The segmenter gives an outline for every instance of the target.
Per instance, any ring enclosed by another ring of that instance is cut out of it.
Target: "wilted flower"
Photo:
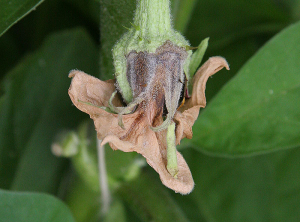
[[[192,138],[192,127],[198,116],[200,107],[205,107],[206,103],[205,94],[205,87],[208,77],[212,75],[224,67],[229,68],[226,60],[220,57],[212,57],[198,70],[193,79],[193,87],[192,96],[188,96],[183,86],[184,80],[182,62],[185,58],[185,49],[174,45],[170,42],[167,42],[154,53],[133,52],[127,56],[128,60],[128,69],[133,72],[128,78],[133,94],[133,101],[122,108],[123,100],[116,93],[115,80],[103,81],[77,70],[70,71],[69,77],[73,77],[69,92],[70,98],[76,107],[89,115],[94,121],[98,138],[102,140],[102,145],[109,143],[112,148],[128,152],[134,151],[143,155],[151,167],[159,173],[162,183],[176,192],[184,194],[190,193],[195,185],[188,166],[181,154],[175,148],[177,165],[173,170],[168,168],[168,161],[173,161],[174,157],[168,157],[168,148],[180,143],[181,138]],[[179,103],[182,93],[184,99]]]
[[[70,71],[69,77],[73,78],[69,91],[72,101],[78,109],[89,114],[94,121],[98,137],[102,141],[102,145],[109,143],[112,148],[128,152],[134,151],[143,155],[149,164],[159,173],[162,183],[176,192],[184,194],[190,193],[195,185],[188,166],[181,154],[176,150],[176,146],[183,137],[192,138],[192,126],[197,118],[200,107],[205,107],[206,103],[204,92],[207,78],[224,67],[229,68],[226,60],[220,57],[212,57],[198,70],[193,79],[193,89],[191,98],[188,94],[188,82],[199,64],[206,49],[208,39],[204,40],[200,45],[196,53],[192,55],[188,41],[178,32],[172,28],[170,15],[169,0],[139,0],[137,6],[133,25],[116,44],[113,49],[113,56],[116,80],[102,81],[77,70]]]

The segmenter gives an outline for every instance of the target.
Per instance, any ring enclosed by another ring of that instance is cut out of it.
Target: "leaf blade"
[[[184,150],[183,153],[189,163],[196,185],[194,190],[189,196],[185,197],[174,195],[175,198],[180,204],[187,199],[194,204],[194,212],[201,213],[205,220],[203,221],[241,221],[245,220],[254,221],[296,221],[300,220],[298,210],[300,206],[298,199],[300,198],[299,192],[300,164],[299,160],[300,156],[300,147],[294,149],[286,150],[244,158],[224,158],[209,156],[191,149]]]
[[[7,77],[3,83],[5,88],[4,100],[0,114],[0,161],[1,165],[0,170],[0,187],[5,188],[11,188],[17,190],[28,190],[48,192],[55,192],[62,169],[66,166],[64,160],[55,157],[50,150],[51,144],[56,134],[63,128],[75,127],[84,115],[73,107],[67,93],[70,81],[67,77],[68,72],[72,69],[77,68],[87,70],[87,72],[94,74],[98,72],[97,59],[97,50],[95,45],[83,30],[77,29],[77,30],[62,32],[49,37],[41,48],[21,61],[19,65],[7,75]]]
[[[0,10],[0,36],[2,35],[12,26],[33,10],[45,0],[13,0],[15,1],[7,0],[3,0],[1,1]]]
[[[258,152],[265,152],[274,150],[291,148],[300,146],[300,116],[297,111],[299,108],[297,101],[300,97],[300,74],[299,76],[300,65],[297,60],[300,56],[300,48],[298,42],[300,35],[300,23],[291,26],[283,31],[270,41],[245,65],[231,82],[227,84],[203,112],[194,126],[194,130],[199,130],[200,133],[191,142],[196,149],[217,154],[228,155],[252,154]]]
[[[13,192],[2,190],[0,190],[0,218],[4,221],[8,222],[13,221],[27,222],[42,221],[61,222],[65,221],[70,222],[75,222],[75,221],[69,209],[64,203],[57,199],[52,196],[45,194],[29,193],[17,192]]]

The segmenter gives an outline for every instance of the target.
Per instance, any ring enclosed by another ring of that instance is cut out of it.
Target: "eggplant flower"
[[[69,75],[72,80],[69,90],[69,95],[74,105],[80,110],[90,115],[94,122],[98,138],[102,141],[102,145],[109,143],[112,149],[127,152],[137,152],[144,156],[149,165],[158,173],[163,184],[176,192],[187,194],[193,190],[194,182],[189,167],[180,153],[176,150],[176,146],[182,138],[192,139],[192,127],[199,114],[200,107],[205,107],[206,103],[205,94],[205,85],[209,77],[223,68],[229,69],[227,62],[221,57],[212,57],[201,66],[193,78],[193,88],[191,96],[187,95],[183,67],[183,63],[187,56],[186,49],[175,45],[168,41],[153,53],[132,51],[127,56],[127,79],[132,91],[133,98],[131,102],[124,102],[118,84],[115,80],[102,81],[81,71],[72,70]]]

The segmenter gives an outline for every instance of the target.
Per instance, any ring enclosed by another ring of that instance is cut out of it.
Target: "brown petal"
[[[104,107],[108,106],[108,101],[111,95],[115,89],[114,83],[111,81],[104,82],[94,77],[77,70],[70,71],[69,77],[73,77],[70,87],[68,91],[70,97],[74,105],[80,110],[90,115],[90,116],[94,121],[97,131],[98,138],[101,139],[108,134],[114,129],[110,126],[113,124],[117,124],[117,115],[107,112],[99,107]]]
[[[109,142],[112,148],[121,150],[125,152],[130,152],[134,151],[143,155],[149,164],[151,166],[159,173],[162,183],[171,189],[182,194],[187,194],[191,192],[194,186],[194,182],[191,173],[187,164],[179,152],[177,152],[177,159],[179,172],[176,179],[170,175],[166,168],[167,162],[167,157],[166,130],[156,133],[150,129],[149,121],[146,116],[141,106],[134,113],[122,116],[125,130],[118,125],[118,114],[109,113],[102,109],[101,106],[107,106],[109,98],[115,89],[113,83],[105,82],[88,75],[80,71],[75,70],[70,73],[69,77],[73,77],[69,92],[72,101],[77,108],[84,112],[88,113],[93,120],[96,128],[98,138],[103,139],[102,144]],[[155,127],[163,122],[162,117],[156,119]],[[147,107],[149,112],[149,110],[151,106]]]
[[[106,82],[100,80],[81,71],[77,70],[73,70],[69,73],[69,77],[73,79],[72,80],[70,87],[68,91],[70,97],[75,106],[80,110],[89,114],[94,113],[98,113],[99,109],[98,107],[108,107],[108,101],[115,90],[114,84],[112,81]],[[85,104],[87,103],[93,104],[94,105]]]
[[[180,144],[181,139],[186,138],[191,139],[193,135],[192,128],[192,127],[194,123],[198,117],[200,106],[195,106],[191,108],[187,110],[186,110],[182,113],[177,111],[174,117],[174,119],[176,122],[176,144]]]
[[[188,99],[184,107],[182,108],[185,110],[195,106],[205,107],[206,105],[205,89],[208,78],[225,67],[228,71],[229,70],[229,66],[227,62],[224,58],[220,57],[216,56],[218,57],[212,57],[207,60],[198,70],[195,75],[193,81],[193,86],[192,95],[190,99]]]
[[[112,148],[121,150],[125,152],[130,152],[134,151],[143,155],[146,159],[148,163],[152,168],[158,172],[161,180],[163,184],[176,192],[183,194],[187,194],[191,192],[194,186],[194,182],[191,173],[187,164],[181,154],[177,151],[177,157],[178,167],[179,171],[176,178],[172,177],[169,173],[166,168],[167,163],[166,142],[166,130],[156,133],[155,133],[150,129],[145,120],[145,123],[140,123],[135,129],[135,134],[136,138],[129,138],[132,141],[126,141],[122,140],[116,135],[109,135],[103,139],[102,144],[109,143]],[[136,143],[132,142],[136,139]]]
[[[229,69],[228,64],[224,58],[220,57],[212,57],[207,61],[199,68],[194,77],[193,82],[193,89],[191,98],[187,99],[186,103],[180,109],[175,115],[174,118],[177,124],[176,129],[176,143],[179,144],[181,139],[185,138],[191,139],[193,134],[192,131],[192,127],[197,118],[199,113],[200,107],[205,107],[206,105],[205,89],[208,78],[220,70],[225,67],[228,71]]]

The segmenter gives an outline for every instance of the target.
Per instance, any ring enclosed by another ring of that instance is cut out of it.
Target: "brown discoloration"
[[[173,45],[169,40],[166,43],[157,49],[155,53],[141,52],[131,51],[127,57],[127,77],[133,93],[133,99],[135,99],[142,96],[146,102],[146,106],[151,103],[152,100],[156,100],[158,112],[160,112],[164,105],[166,104],[167,110],[171,119],[174,116],[180,97],[183,85],[184,78],[183,65],[187,55],[187,53],[184,48]],[[153,120],[152,118],[148,118],[151,124]],[[153,117],[157,115],[151,113]],[[151,107],[150,111],[154,111]]]
[[[157,49],[156,53],[138,52],[132,52],[127,56],[128,60],[128,70],[127,74],[128,80],[132,88],[134,100],[140,98],[138,105],[134,112],[123,116],[124,130],[118,124],[118,114],[110,113],[100,107],[107,107],[110,98],[115,89],[114,83],[110,81],[104,82],[80,71],[71,71],[69,77],[73,77],[69,92],[70,98],[76,107],[82,111],[88,113],[93,120],[96,128],[98,138],[102,141],[102,145],[108,142],[113,149],[117,149],[127,152],[135,151],[144,156],[151,167],[159,173],[161,180],[163,184],[176,192],[187,194],[191,192],[194,186],[194,182],[188,166],[181,154],[177,152],[178,173],[176,178],[170,175],[166,167],[167,163],[167,153],[166,130],[162,130],[158,132],[154,132],[150,127],[155,127],[163,124],[163,107],[166,105],[168,113],[176,124],[176,143],[179,144],[181,139],[186,137],[191,139],[192,135],[192,126],[197,118],[200,107],[205,107],[205,85],[208,77],[224,67],[228,68],[226,61],[220,57],[210,58],[197,72],[194,78],[193,92],[190,99],[185,95],[186,101],[182,106],[178,108],[178,102],[183,89],[182,84],[184,80],[183,66],[183,62],[186,57],[186,53],[184,49],[173,45],[171,42],[167,41],[164,45]],[[117,106],[123,103],[116,97],[112,103]]]
[[[193,79],[193,89],[192,94],[190,98],[186,100],[185,104],[181,107],[175,115],[173,119],[177,122],[176,133],[176,143],[179,144],[181,139],[186,138],[191,139],[193,135],[192,128],[194,123],[198,117],[199,111],[202,106],[203,109],[206,105],[205,89],[208,78],[220,70],[225,67],[229,71],[229,66],[224,58],[220,57],[212,57],[202,65],[198,70],[195,75]]]

